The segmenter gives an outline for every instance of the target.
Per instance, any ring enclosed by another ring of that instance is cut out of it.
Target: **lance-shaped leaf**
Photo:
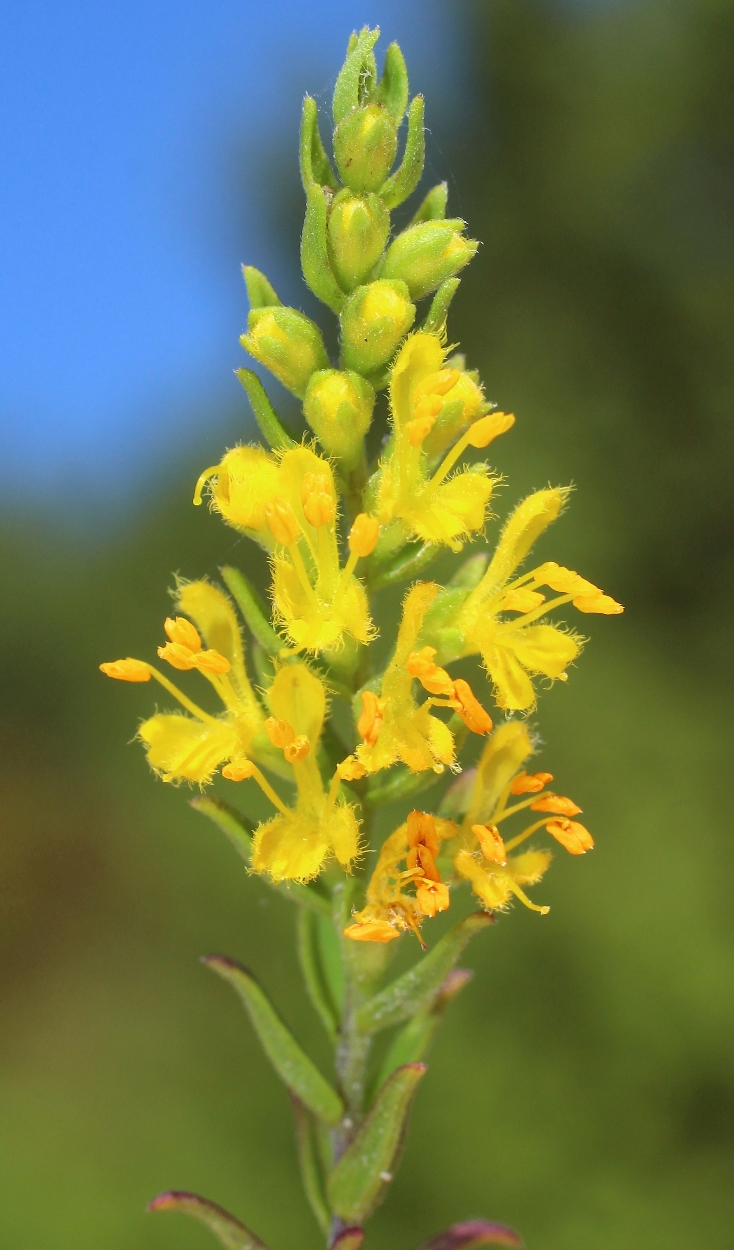
[[[399,45],[395,42],[389,45],[385,55],[383,73],[374,96],[378,102],[385,105],[392,115],[397,127],[401,122],[408,104],[409,84],[406,64]]]
[[[423,169],[425,154],[424,115],[424,99],[418,94],[411,103],[408,115],[408,130],[404,155],[400,166],[385,182],[379,193],[380,197],[387,208],[392,209],[398,206],[412,194],[419,182]]]
[[[445,219],[448,194],[448,185],[445,181],[430,189],[409,223],[409,227],[425,221]]]
[[[423,1010],[416,1013],[396,1035],[382,1063],[374,1088],[379,1090],[395,1069],[405,1064],[415,1062],[425,1058],[436,1030],[449,1004],[474,976],[469,969],[454,969],[446,979],[435,996]]]
[[[149,1203],[148,1210],[154,1212],[168,1210],[176,1211],[192,1216],[205,1224],[227,1250],[267,1250],[263,1242],[235,1218],[218,1205],[192,1193],[181,1191],[170,1191],[161,1194]]]
[[[360,1010],[357,1016],[358,1027],[365,1032],[374,1032],[399,1023],[426,1007],[443,983],[457,961],[471,937],[493,923],[493,916],[486,912],[476,912],[468,916],[445,935],[428,954],[407,972],[368,1001]]]
[[[512,1247],[523,1247],[522,1238],[513,1229],[498,1223],[481,1220],[472,1220],[453,1225],[442,1233],[422,1244],[417,1250],[478,1250],[479,1246],[498,1245]]]
[[[316,1134],[316,1124],[312,1115],[296,1096],[290,1093],[294,1112],[297,1148],[302,1181],[307,1198],[322,1232],[328,1233],[331,1223],[331,1219],[324,1191],[324,1180],[320,1163]]]
[[[337,190],[339,185],[332,169],[321,139],[318,123],[318,111],[315,99],[307,95],[304,100],[302,114],[300,138],[300,168],[303,185],[306,193],[314,183]]]
[[[322,186],[314,182],[307,190],[307,207],[301,239],[301,261],[304,278],[313,293],[335,313],[339,313],[346,298],[332,270],[327,247],[327,198]]]
[[[202,795],[189,800],[190,806],[213,821],[221,831],[225,833],[248,867],[250,866],[253,831],[246,819],[239,811],[220,799],[210,795]],[[331,904],[327,896],[321,893],[319,885],[315,883],[304,885],[294,882],[273,883],[267,878],[263,878],[273,889],[301,906],[329,917],[331,913]]]
[[[407,1064],[395,1072],[383,1087],[352,1142],[340,1159],[329,1179],[327,1190],[331,1207],[342,1219],[362,1223],[376,1206],[393,1176],[404,1138],[409,1110],[416,1088],[427,1068],[423,1063]]]
[[[439,543],[412,543],[403,548],[397,555],[383,565],[378,565],[374,574],[369,579],[369,588],[374,591],[389,585],[396,584],[413,578],[435,559],[442,551]]]
[[[295,445],[293,440],[287,433],[274,410],[258,377],[252,370],[243,367],[236,369],[235,373],[248,395],[256,420],[261,432],[271,448],[288,450]]]
[[[214,955],[203,958],[203,962],[232,984],[242,1000],[255,1030],[268,1057],[283,1082],[312,1112],[330,1124],[336,1123],[342,1115],[343,1105],[340,1098],[302,1049],[278,1015],[251,973],[235,961],[223,956]]]
[[[243,573],[232,566],[225,566],[220,569],[222,577],[236,602],[253,636],[269,655],[277,655],[283,649],[284,643],[282,638],[273,630],[264,606],[257,592]]]
[[[374,57],[373,50],[380,34],[379,29],[371,30],[365,27],[360,33],[355,41],[350,40],[347,58],[337,78],[332,101],[333,124],[337,127],[344,118],[363,103],[371,88],[374,72]]]
[[[252,309],[263,307],[282,306],[282,302],[269,281],[258,269],[252,266],[242,265],[242,272],[247,288],[250,305]]]
[[[334,1040],[337,1035],[340,1014],[336,988],[334,962],[339,966],[339,946],[335,931],[330,919],[320,917],[314,912],[302,909],[299,915],[297,935],[299,960],[309,996],[330,1037]],[[331,936],[333,952],[327,945]]]
[[[460,284],[460,279],[454,277],[445,279],[437,289],[430,306],[429,311],[421,328],[422,332],[440,334],[447,320],[449,306]]]

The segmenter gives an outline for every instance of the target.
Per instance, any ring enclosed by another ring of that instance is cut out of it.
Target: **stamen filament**
[[[447,454],[435,473],[429,483],[429,488],[437,486],[441,483],[453,466],[458,458],[462,454],[469,444],[469,432],[467,431]]]
[[[550,907],[538,905],[532,902],[518,884],[508,876],[506,879],[506,884],[511,890],[528,908],[537,912],[543,915],[548,914]]]
[[[290,811],[280,798],[259,769],[250,761],[252,769],[252,776],[265,794],[277,809],[284,815],[289,815]]]
[[[510,851],[519,845],[529,837],[536,831],[547,824],[549,820],[553,819],[552,814],[546,814],[544,818],[534,823],[514,838],[509,841],[505,842],[505,850]]]
[[[569,602],[576,597],[574,594],[561,595],[544,603],[537,608],[512,620],[504,622],[497,627],[500,629],[511,630],[528,625],[537,619],[547,614],[551,610],[561,605]]]
[[[535,802],[543,796],[542,792],[537,792],[532,794],[529,798],[506,809],[500,808],[493,818],[492,823],[496,824],[506,819],[519,811],[531,806]]]
[[[296,543],[287,546],[290,555],[298,577],[313,606],[320,607],[318,599],[310,582],[301,553]]]
[[[344,568],[341,574],[333,599],[334,606],[343,594],[350,579],[353,574],[360,557],[357,552],[351,552]]]
[[[198,719],[214,726],[220,723],[217,718],[204,711],[184,694],[179,688],[151,664],[143,661],[145,666],[154,678],[188,710]]]

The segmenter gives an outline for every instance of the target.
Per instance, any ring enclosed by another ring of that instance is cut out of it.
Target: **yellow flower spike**
[[[357,749],[356,756],[369,773],[374,773],[402,760],[411,771],[418,772],[430,769],[439,772],[454,763],[454,745],[452,735],[446,724],[430,714],[431,700],[426,700],[420,707],[415,702],[412,689],[413,678],[408,669],[408,660],[415,646],[426,613],[440,588],[432,583],[419,583],[409,591],[404,603],[402,619],[393,656],[384,674],[379,697],[372,691],[362,692],[363,711],[357,728],[365,740]]]
[[[450,467],[468,444],[464,435],[449,463],[445,461],[437,473],[430,477],[422,445],[431,434],[438,415],[460,377],[459,370],[442,369],[445,350],[438,335],[419,332],[410,336],[402,348],[393,367],[390,391],[393,436],[388,453],[381,463],[376,512],[381,525],[393,520],[401,521],[407,533],[427,541],[446,544],[453,550],[460,550],[464,537],[482,528],[493,484],[485,469],[478,466],[445,480]]]
[[[132,658],[128,658],[112,662],[106,662],[99,665],[100,670],[106,675],[114,679],[137,683],[150,681],[151,673],[147,665],[142,662]]]
[[[255,834],[252,859],[253,869],[270,875],[276,882],[288,879],[305,881],[317,875],[328,855],[333,854],[346,869],[358,854],[359,826],[352,807],[337,800],[338,783],[329,793],[325,793],[315,755],[326,712],[326,693],[323,681],[303,663],[297,662],[280,668],[267,694],[272,714],[265,728],[271,741],[283,746],[284,752],[292,767],[298,798],[293,809],[281,807],[278,815],[258,827]]]

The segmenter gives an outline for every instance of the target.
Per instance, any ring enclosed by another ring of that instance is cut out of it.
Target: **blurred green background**
[[[734,1247],[734,1097],[731,834],[727,803],[731,775],[732,455],[734,240],[734,4],[721,0],[584,6],[528,0],[446,4],[470,51],[462,86],[474,102],[459,131],[443,123],[428,94],[431,178],[450,178],[450,207],[485,244],[464,280],[449,328],[486,381],[488,395],[520,418],[496,456],[506,479],[497,512],[548,481],[577,484],[571,509],[544,541],[541,554],[579,569],[627,605],[625,617],[584,621],[593,639],[569,682],[542,697],[536,721],[546,741],[542,763],[582,805],[598,849],[581,861],[559,855],[536,896],[553,906],[546,920],[517,907],[468,951],[476,979],[448,1014],[415,1109],[404,1166],[370,1229],[369,1245],[405,1250],[455,1220],[480,1215],[518,1226],[532,1250]],[[147,1216],[144,1203],[162,1188],[192,1188],[232,1209],[276,1250],[321,1243],[299,1187],[288,1104],[231,992],[196,962],[202,952],[224,951],[252,966],[315,1057],[326,1062],[326,1045],[297,980],[290,907],[245,873],[225,840],[186,804],[187,794],[152,781],[133,731],[151,706],[151,689],[103,682],[95,666],[119,655],[152,655],[173,574],[214,575],[221,562],[253,561],[246,544],[188,501],[196,473],[249,430],[243,404],[214,429],[203,405],[199,429],[141,484],[136,513],[105,528],[45,506],[28,480],[21,504],[5,512],[2,541],[2,963],[0,1243],[25,1250],[205,1250],[210,1234],[177,1216]],[[290,299],[299,299],[296,240],[301,204],[291,132],[242,186],[271,218],[274,245],[292,258]]]

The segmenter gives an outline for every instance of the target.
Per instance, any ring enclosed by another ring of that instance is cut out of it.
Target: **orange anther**
[[[287,500],[277,497],[264,504],[263,513],[268,526],[276,541],[282,545],[289,546],[296,542],[300,534],[300,528],[292,509]]]
[[[272,745],[278,748],[283,749],[291,745],[294,741],[296,736],[292,727],[287,721],[273,717],[268,717],[263,725],[267,736]]]
[[[410,675],[419,679],[424,687],[429,693],[451,697],[454,690],[454,684],[447,671],[436,665],[433,658],[437,649],[427,646],[410,654],[406,663],[407,668]]]
[[[156,650],[160,658],[165,660],[173,667],[181,671],[186,671],[196,667],[195,661],[196,653],[186,646],[173,642],[169,642]]]
[[[288,745],[283,748],[286,761],[292,764],[305,758],[310,753],[310,743],[307,735],[299,735]]]
[[[519,588],[506,596],[501,605],[501,611],[513,611],[523,613],[530,612],[544,602],[545,596],[540,592]]]
[[[131,682],[147,682],[152,678],[147,666],[144,663],[132,658],[128,658],[112,662],[102,663],[99,667],[102,672],[109,677],[120,680]]]
[[[435,394],[426,394],[419,398],[418,402],[414,404],[413,413],[414,419],[420,420],[428,417],[435,418],[441,410],[443,406],[443,401],[441,397]]]
[[[529,774],[524,771],[517,775],[512,784],[510,791],[512,795],[517,796],[530,793],[539,793],[547,784],[553,780],[553,775],[546,772],[541,772]]]
[[[583,854],[594,847],[593,838],[587,829],[579,823],[568,819],[561,818],[547,822],[545,828],[569,853],[577,855]]]
[[[461,706],[457,710],[458,715],[471,731],[481,736],[491,732],[493,724],[490,716],[475,697],[468,682],[460,678],[454,682],[454,696],[459,702]]]
[[[250,760],[243,758],[231,761],[222,768],[222,776],[235,782],[243,781],[252,777],[254,773],[254,766]]]
[[[202,647],[201,639],[194,625],[182,616],[174,619],[167,617],[164,623],[164,631],[171,642],[182,645],[195,652],[200,651]]]
[[[624,607],[608,595],[599,592],[595,595],[581,595],[573,599],[573,605],[577,610],[587,613],[596,613],[608,615],[623,613]]]
[[[438,853],[439,845],[434,818],[431,814],[415,810],[407,816],[407,838],[409,847],[414,848],[424,845],[434,856]]]
[[[478,839],[483,856],[488,861],[502,866],[506,864],[506,854],[504,842],[496,826],[476,824],[472,826],[472,831]]]
[[[360,513],[355,519],[350,531],[348,541],[350,552],[363,558],[369,556],[375,548],[379,535],[380,526],[378,520],[367,513]]]
[[[551,794],[546,794],[531,804],[530,810],[534,811],[547,812],[568,817],[573,816],[581,812],[582,809],[571,800],[563,796]]]
[[[382,943],[386,943],[400,936],[400,931],[388,922],[381,920],[368,920],[362,923],[353,923],[344,929],[344,935],[356,941],[372,941]]]
[[[505,432],[514,424],[515,420],[514,414],[506,414],[502,412],[495,412],[479,419],[470,427],[466,434],[468,444],[476,448],[483,448],[489,445],[496,437]]]
[[[542,566],[536,573],[536,579],[540,584],[544,584],[559,593],[583,597],[594,597],[603,593],[594,584],[583,578],[576,572],[551,561]]]
[[[412,399],[414,403],[423,396],[431,394],[444,395],[455,386],[461,376],[460,370],[453,368],[445,368],[437,372],[428,375],[414,387],[412,394]]]
[[[383,721],[381,703],[374,691],[366,690],[361,693],[362,711],[357,723],[357,729],[360,735],[368,745],[373,746],[377,740]]]
[[[310,524],[317,528],[333,521],[336,513],[336,505],[329,477],[325,474],[309,472],[304,475],[301,487],[301,499],[306,519]]]
[[[416,890],[416,900],[422,914],[427,917],[431,918],[439,912],[447,910],[450,904],[450,899],[448,887],[440,881],[419,881]]]
[[[419,448],[432,429],[435,423],[435,417],[431,415],[426,415],[417,418],[406,423],[405,428],[411,446]]]
[[[230,661],[220,653],[213,649],[201,651],[192,656],[193,666],[203,672],[218,675],[224,674],[230,671],[231,667]]]

